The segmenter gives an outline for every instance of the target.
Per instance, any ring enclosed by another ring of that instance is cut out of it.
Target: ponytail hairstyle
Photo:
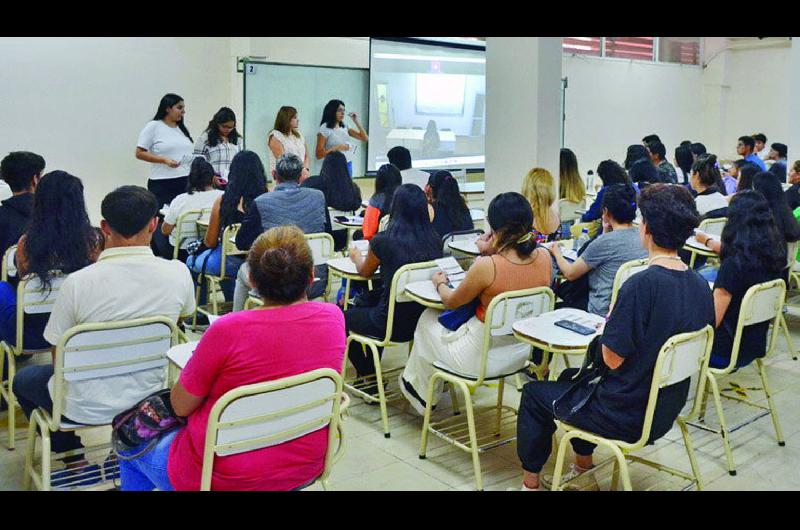
[[[560,149],[560,162],[559,166],[560,180],[560,191],[559,195],[561,199],[565,199],[571,202],[580,202],[584,200],[586,193],[585,185],[579,171],[577,159],[573,151],[567,148]]]
[[[712,154],[707,154],[699,156],[692,166],[692,173],[698,173],[699,182],[704,186],[709,187],[715,186],[721,194],[725,195],[725,189],[719,169],[716,155]]]
[[[312,282],[314,266],[312,253],[301,229],[293,225],[285,225],[272,228],[261,234],[254,242],[247,256],[253,286],[263,300],[283,305],[288,305],[301,299]]]
[[[212,185],[215,173],[213,168],[208,161],[201,157],[196,157],[192,162],[188,179],[186,192],[190,195],[196,191],[199,192],[206,191],[207,188]]]
[[[488,222],[494,234],[494,246],[499,252],[512,247],[520,257],[529,257],[536,248],[536,242],[531,236],[533,225],[533,212],[527,199],[521,194],[514,192],[506,192],[498,195],[491,201],[488,211]]]
[[[182,97],[176,94],[170,93],[164,95],[160,101],[158,108],[153,120],[163,120],[167,114],[167,110],[181,102],[184,101]],[[185,125],[183,117],[176,123],[185,136],[192,142],[194,142],[190,134]]]
[[[636,191],[632,186],[625,184],[616,184],[606,188],[603,197],[603,206],[615,221],[623,224],[632,222],[636,218],[637,202],[637,196]]]
[[[232,109],[226,107],[222,107],[216,112],[211,120],[208,124],[206,131],[208,139],[208,146],[213,147],[219,144],[221,140],[221,136],[219,132],[219,126],[224,123],[231,121],[234,121],[234,127],[230,132],[228,136],[229,143],[236,145],[240,136],[236,128],[236,116]]]
[[[690,144],[688,145],[681,145],[675,149],[675,161],[682,171],[684,176],[684,184],[687,183],[690,175],[692,166],[694,162],[694,157],[691,150]]]
[[[464,218],[469,215],[469,209],[459,189],[458,183],[451,173],[444,170],[434,172],[429,178],[428,185],[430,186],[434,204],[438,204],[444,211],[453,226],[460,226]]]

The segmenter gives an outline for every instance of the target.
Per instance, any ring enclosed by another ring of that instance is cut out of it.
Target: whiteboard
[[[269,166],[269,155],[267,145],[267,135],[273,128],[277,113],[281,106],[292,106],[298,110],[299,128],[306,141],[312,175],[318,174],[323,160],[316,160],[315,151],[318,131],[324,106],[330,99],[341,99],[345,104],[347,113],[356,112],[359,116],[359,120],[365,127],[368,122],[368,90],[369,74],[367,69],[360,69],[282,64],[258,62],[244,62],[244,147],[259,154],[267,171]],[[353,157],[353,177],[365,176],[367,147],[363,142],[353,139],[353,143],[359,145]],[[355,128],[350,118],[346,116],[345,123],[348,127]]]

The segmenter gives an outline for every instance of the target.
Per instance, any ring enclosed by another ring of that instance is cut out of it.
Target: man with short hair
[[[148,245],[156,228],[159,205],[155,195],[139,186],[123,186],[111,192],[103,199],[101,228],[105,237],[105,248],[95,263],[71,274],[63,281],[44,333],[45,339],[54,346],[69,329],[80,324],[110,322],[157,316],[164,316],[176,321],[191,315],[195,311],[194,287],[191,275],[185,264],[176,260],[165,260],[155,256]],[[70,382],[62,414],[69,422],[93,425],[108,425],[115,415],[131,407],[147,396],[166,387],[165,369],[161,367],[127,374]],[[16,374],[12,387],[21,407],[28,418],[37,406],[52,412],[53,364],[24,367]],[[83,448],[76,433],[59,431],[51,434],[51,449],[57,453]],[[63,459],[73,468],[87,465],[80,455]],[[84,470],[84,475],[88,472],[87,484],[99,480],[100,470]],[[71,471],[67,470],[53,483],[54,487],[71,479]]]
[[[707,153],[706,147],[701,142],[691,143],[690,148],[693,156],[695,162],[698,158],[700,156]]]
[[[781,182],[786,182],[787,172],[787,161],[788,149],[786,145],[782,143],[772,143],[769,151],[768,160],[774,161],[768,170],[775,174]]]
[[[0,259],[9,247],[16,244],[23,233],[32,213],[34,192],[45,166],[44,158],[32,152],[19,151],[12,152],[0,161],[0,177],[9,187],[12,196],[0,202]]]
[[[424,190],[428,182],[430,174],[420,169],[412,168],[412,160],[409,150],[401,146],[396,146],[388,151],[387,156],[389,162],[400,170],[403,184],[415,184]]]
[[[307,234],[325,232],[332,232],[323,192],[316,189],[299,186],[298,181],[303,169],[302,161],[296,155],[286,154],[278,158],[273,173],[276,184],[275,189],[256,198],[244,219],[236,237],[236,245],[240,250],[249,249],[257,237],[270,228],[286,225],[296,225]],[[245,262],[239,269],[235,288],[233,310],[242,310],[251,287],[249,281],[249,266]],[[323,292],[327,284],[327,269],[324,265],[316,268],[315,276],[319,278],[309,293],[309,299],[315,298]]]
[[[755,164],[763,171],[767,170],[766,164],[754,153],[755,145],[755,141],[753,137],[749,136],[743,136],[738,138],[737,149],[737,153],[746,160]]]
[[[767,145],[767,137],[762,133],[757,133],[752,135],[755,142],[754,152],[760,159],[765,160],[769,159],[769,155],[770,149]]]
[[[648,148],[652,162],[658,171],[659,175],[659,182],[675,184],[677,183],[677,173],[673,165],[666,160],[666,150],[664,145],[658,141],[654,141],[650,143]]]
[[[658,135],[655,134],[651,134],[646,136],[642,139],[642,143],[647,147],[652,143],[657,142],[661,142],[661,141]]]

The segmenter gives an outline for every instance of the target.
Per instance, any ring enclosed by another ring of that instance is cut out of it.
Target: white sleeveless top
[[[301,162],[305,160],[306,148],[305,141],[301,134],[299,138],[293,135],[287,136],[277,130],[272,130],[268,136],[268,143],[270,138],[274,136],[279,141],[283,147],[285,154],[293,154],[299,157]],[[269,159],[269,174],[271,175],[273,170],[275,169],[276,159],[271,149],[268,149]]]

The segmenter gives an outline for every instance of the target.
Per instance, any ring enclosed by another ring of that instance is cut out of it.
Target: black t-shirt
[[[446,212],[438,203],[433,204],[434,213],[433,226],[437,233],[442,237],[452,232],[459,231],[470,230],[475,228],[468,208],[464,211],[457,224],[453,224]]]
[[[633,442],[640,437],[655,365],[660,349],[669,338],[680,333],[696,331],[708,324],[713,325],[715,317],[712,294],[706,280],[693,270],[682,271],[672,270],[654,264],[647,269],[634,275],[621,287],[617,301],[610,315],[602,337],[602,343],[625,360],[617,369],[610,369],[586,408],[595,423],[613,425],[614,430]],[[689,378],[661,390],[657,404],[654,423],[671,425],[688,396]]]
[[[719,367],[727,366],[730,357],[742,302],[747,290],[754,285],[780,278],[778,274],[769,273],[761,267],[749,267],[745,269],[740,265],[739,260],[731,257],[723,260],[713,287],[724,289],[733,295],[720,325],[715,331],[714,345],[712,351],[712,366]],[[737,363],[740,367],[748,364],[753,360],[764,356],[766,352],[766,343],[769,321],[749,326],[743,329]]]
[[[408,252],[404,252],[391,238],[384,233],[377,233],[370,241],[370,248],[380,261],[380,270],[384,288],[377,309],[373,314],[373,319],[376,325],[384,326],[388,318],[388,312],[391,284],[396,271],[403,266],[411,263],[428,261],[442,257],[441,245],[434,246],[435,251],[423,256],[410,256]],[[407,304],[398,304],[397,308]],[[397,310],[395,316],[399,315]]]

